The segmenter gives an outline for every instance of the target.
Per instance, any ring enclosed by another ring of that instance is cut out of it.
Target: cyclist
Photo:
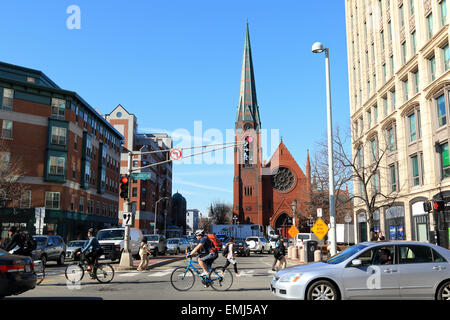
[[[89,240],[87,244],[82,248],[81,253],[79,250],[77,253],[78,255],[82,253],[84,253],[83,254],[87,252],[88,253],[84,255],[89,265],[88,271],[91,271],[93,269],[93,265],[103,252],[103,250],[100,244],[94,235],[94,230],[95,229],[91,228],[88,231],[88,236]]]
[[[208,272],[208,268],[212,268],[211,267],[214,261],[218,257],[218,253],[214,250],[214,246],[210,239],[206,236],[204,230],[199,229],[195,233],[196,239],[200,242],[192,251],[187,253],[187,257],[192,256],[199,251],[199,257],[198,262],[203,270],[202,276],[209,276]]]

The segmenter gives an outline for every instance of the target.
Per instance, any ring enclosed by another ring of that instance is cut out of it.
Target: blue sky
[[[135,0],[131,1],[53,0],[3,1],[0,13],[0,27],[3,31],[0,60],[43,71],[62,88],[75,91],[103,114],[108,113],[120,104],[138,117],[139,132],[173,132],[177,138],[191,136],[197,145],[213,143],[215,139],[207,135],[221,132],[225,139],[226,131],[233,129],[238,101],[246,19],[249,24],[258,99],[263,130],[278,130],[284,142],[304,171],[307,149],[313,154],[317,147],[316,142],[326,135],[326,113],[324,56],[311,53],[311,45],[317,40],[330,47],[332,80],[333,124],[347,128],[349,118],[347,61],[344,1],[329,0],[317,1],[281,0],[277,1],[257,0],[230,0],[224,1],[202,0]],[[224,155],[222,163],[210,164],[210,160],[197,157],[190,163],[174,163],[173,192],[179,191],[186,197],[189,208],[197,208],[205,212],[212,201],[218,200],[232,203],[233,163],[226,163]],[[79,6],[81,14],[81,29],[67,29],[66,21],[71,15],[65,12],[70,5]],[[269,140],[268,149],[279,142]],[[173,144],[179,145],[183,142],[178,138]],[[271,150],[266,150],[267,157],[271,155]]]

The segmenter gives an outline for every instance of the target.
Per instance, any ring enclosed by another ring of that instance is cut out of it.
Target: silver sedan
[[[187,249],[189,252],[191,248],[189,243],[186,239],[182,238],[171,238],[167,240],[167,252],[171,254],[176,254],[185,253]]]
[[[388,242],[369,242],[358,244],[345,250],[324,262],[315,263],[288,268],[276,273],[271,282],[272,293],[282,298],[311,300],[320,299],[330,300],[347,299],[429,299],[450,300],[450,250],[432,244],[409,241],[392,241]]]

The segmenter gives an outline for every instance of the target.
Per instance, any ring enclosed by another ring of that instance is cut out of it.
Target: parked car
[[[323,262],[289,268],[277,272],[271,282],[272,293],[282,298],[311,300],[316,299],[415,299],[450,299],[450,250],[432,244],[412,241],[388,241],[386,242],[367,242],[358,244],[347,249]]]
[[[268,240],[263,237],[257,237],[253,236],[251,237],[247,237],[245,241],[249,247],[251,251],[260,252],[260,253],[264,253],[264,251],[268,252],[269,254],[272,253],[272,249],[271,245],[268,241]]]
[[[74,258],[74,254],[75,250],[79,249],[84,247],[88,241],[89,240],[76,240],[68,242],[66,252],[66,260],[71,260]]]
[[[124,248],[124,242],[125,228],[112,228],[110,229],[105,229],[101,230],[97,233],[96,237],[103,249],[104,253],[101,258],[110,259],[113,261],[120,259],[122,252]],[[131,253],[134,257],[139,258],[139,247],[143,237],[142,232],[138,229],[134,228],[130,228],[130,247]]]
[[[167,252],[171,254],[176,254],[183,253],[187,250],[185,249],[191,250],[191,248],[189,243],[186,239],[182,238],[171,238],[167,240]]]
[[[166,244],[167,246],[167,241],[164,235],[152,234],[150,235],[144,235],[144,237],[147,237],[147,244],[153,256],[156,256],[160,254],[165,255],[167,249]]]
[[[29,257],[20,256],[11,254],[1,249],[0,250],[0,298],[7,296],[19,294],[35,288],[36,286],[36,275],[33,269],[33,260]]]
[[[250,256],[250,250],[247,244],[244,240],[236,240],[235,243],[235,249],[238,256]]]
[[[32,253],[34,260],[41,260],[44,267],[48,261],[56,261],[58,265],[63,265],[65,260],[66,252],[66,245],[61,237],[57,235],[35,235],[33,237],[37,243],[37,247]]]

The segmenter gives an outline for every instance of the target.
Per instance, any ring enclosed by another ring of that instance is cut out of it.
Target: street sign
[[[347,214],[344,218],[344,220],[347,224],[348,223],[352,222],[352,220],[351,216]]]
[[[329,230],[329,228],[325,222],[320,218],[318,218],[318,219],[314,225],[311,230],[317,237],[320,240],[322,240]]]
[[[290,238],[296,238],[296,237],[299,232],[297,228],[296,228],[293,224],[289,230],[288,229],[288,234]]]
[[[320,218],[322,217],[322,208],[317,208],[317,217]]]
[[[146,180],[147,179],[151,179],[151,172],[143,172],[139,173],[132,173],[131,176],[132,174],[132,179],[139,180],[137,179],[142,179]]]
[[[133,219],[132,218],[132,213],[124,212],[123,215],[123,226],[132,226]]]
[[[177,160],[181,159],[182,155],[182,151],[179,149],[174,149],[170,151],[170,158],[173,160]]]

